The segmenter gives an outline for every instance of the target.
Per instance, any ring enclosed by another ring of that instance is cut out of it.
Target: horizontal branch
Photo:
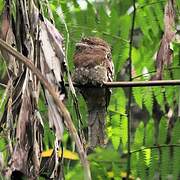
[[[120,87],[136,87],[151,86],[169,86],[180,85],[180,80],[158,80],[154,81],[136,81],[130,82],[126,81],[122,82],[105,82],[104,85],[106,87],[113,87],[111,88]]]
[[[139,87],[156,86],[171,86],[180,85],[180,80],[157,80],[155,81],[131,81],[133,82],[128,81],[124,81],[118,82],[120,81],[112,82],[104,82],[102,86],[103,87],[109,87],[113,88],[122,87]],[[90,84],[88,85],[83,85],[74,83],[74,86],[77,87],[95,87],[91,85]],[[65,85],[68,86],[68,84]]]

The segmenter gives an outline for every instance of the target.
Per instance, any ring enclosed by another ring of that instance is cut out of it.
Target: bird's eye
[[[81,47],[80,46],[76,46],[76,51],[80,51]]]
[[[107,59],[112,60],[112,58],[111,53],[108,53],[107,55]]]

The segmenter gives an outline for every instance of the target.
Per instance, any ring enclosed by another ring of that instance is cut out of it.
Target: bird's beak
[[[78,42],[80,43],[76,43],[76,47],[89,47],[89,45],[84,43]]]

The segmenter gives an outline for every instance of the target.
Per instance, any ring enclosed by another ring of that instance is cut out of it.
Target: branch
[[[72,121],[69,113],[65,106],[59,98],[59,96],[57,92],[56,92],[54,88],[47,80],[37,68],[33,65],[32,61],[24,56],[1,39],[0,40],[0,47],[15,57],[16,59],[24,64],[31,70],[33,74],[35,74],[40,81],[48,91],[50,95],[51,95],[59,110],[61,115],[64,117],[65,123],[66,125],[67,123],[67,127],[70,132],[70,133],[76,144],[79,155],[82,165],[84,169],[85,177],[83,178],[90,180],[91,178],[90,170],[89,165],[86,154],[84,151],[83,147],[80,140],[75,127]]]
[[[166,147],[176,147],[180,148],[180,144],[161,144],[163,145],[159,145],[153,146],[143,147],[137,150],[132,151],[130,152],[131,154],[146,150],[147,149],[157,149],[158,147],[158,149]]]
[[[157,80],[155,81],[137,81],[131,82],[127,81],[119,82],[104,82],[103,86],[108,87],[116,88],[117,87],[140,87],[147,86],[145,87],[150,86],[171,86],[180,85],[180,80]]]
[[[125,178],[129,179],[131,168],[131,159],[130,155],[131,147],[131,125],[132,113],[131,109],[132,110],[131,106],[132,102],[132,86],[129,86],[128,95],[128,103],[127,107],[128,106],[127,110],[128,124],[127,131],[128,129],[128,151],[129,157],[128,155],[127,170],[127,177]],[[129,49],[129,58],[128,56],[129,64],[129,80],[131,84],[132,78],[132,58],[133,42],[133,38],[135,25],[136,9],[135,0],[132,0],[133,5],[132,5],[133,7],[132,22],[130,34]]]

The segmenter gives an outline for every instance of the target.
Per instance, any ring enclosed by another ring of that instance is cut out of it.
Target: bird
[[[86,103],[88,111],[88,148],[91,150],[98,146],[104,147],[106,143],[105,127],[105,123],[107,108],[109,104],[111,93],[111,89],[103,86],[103,82],[109,82],[113,81],[114,73],[114,66],[111,53],[111,48],[106,41],[98,37],[88,37],[86,38],[81,38],[80,42],[76,43],[76,47],[75,52],[73,57],[73,61],[75,68],[72,79],[76,83],[80,85],[79,90],[83,97]]]

